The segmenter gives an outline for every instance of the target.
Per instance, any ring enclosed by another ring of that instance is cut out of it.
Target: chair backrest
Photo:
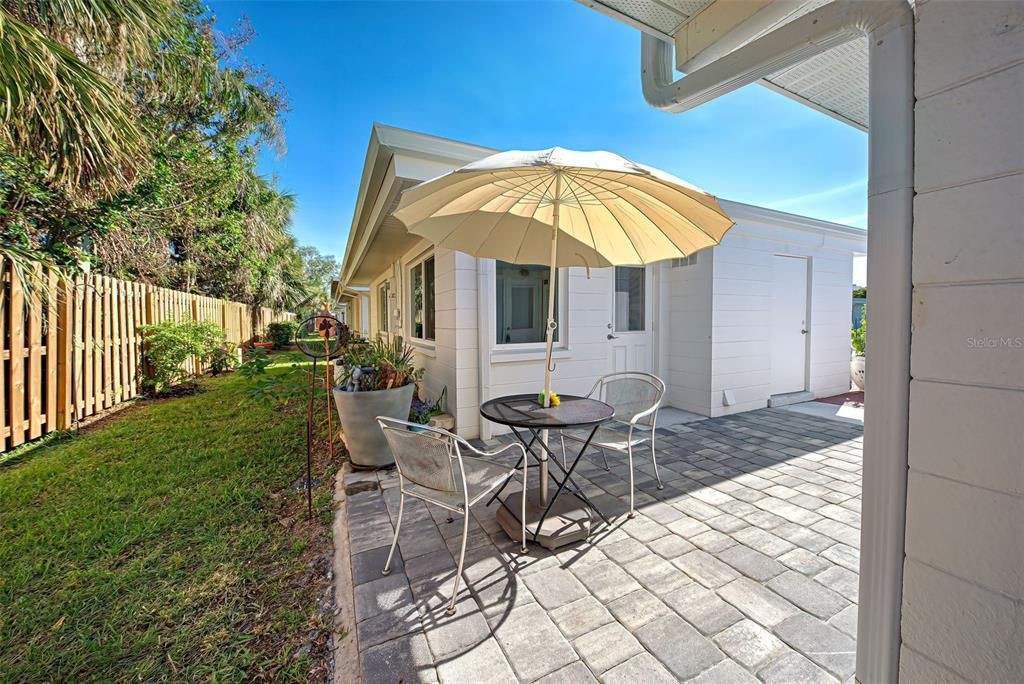
[[[614,408],[619,421],[628,422],[635,416],[651,409],[659,407],[665,393],[665,383],[655,375],[636,371],[623,371],[606,375],[600,378],[595,388],[597,397]],[[656,418],[656,410],[649,415],[638,421],[638,424],[653,425]]]
[[[377,420],[393,453],[400,476],[413,483],[440,492],[460,491],[459,482],[462,476],[456,471],[459,455],[456,437],[441,429],[411,424],[407,422],[379,416]]]

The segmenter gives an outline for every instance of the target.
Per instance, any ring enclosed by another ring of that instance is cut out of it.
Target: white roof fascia
[[[359,191],[347,242],[340,275],[341,282],[346,286],[358,268],[399,188],[403,179],[424,181],[499,151],[494,149],[375,123],[372,129],[360,183]],[[372,180],[379,176],[381,180],[375,185]]]
[[[753,205],[727,200],[719,199],[720,206],[735,221],[746,220],[830,238],[852,243],[843,248],[855,253],[866,253],[867,241],[867,231],[864,229]],[[729,230],[743,232],[742,226],[739,225]]]

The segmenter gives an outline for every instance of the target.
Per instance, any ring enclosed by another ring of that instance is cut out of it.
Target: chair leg
[[[565,444],[564,435],[560,433],[560,437],[563,466],[563,470],[567,467],[566,460],[566,451]]]
[[[655,440],[654,430],[652,428],[651,441],[651,456],[654,470],[658,484],[657,487],[660,491],[665,488],[661,480],[656,459]]]
[[[455,606],[464,563],[468,535],[469,519],[469,509],[467,505],[463,515],[464,522],[458,566],[455,577],[450,603],[446,611],[447,615],[453,615],[456,611]]]
[[[599,448],[601,452],[604,463],[604,467],[606,471],[610,471],[610,466],[607,459],[606,449],[600,446]]]
[[[630,437],[630,444],[627,445],[627,451],[629,475],[629,511],[628,518],[635,518],[634,500],[634,479],[632,455],[632,440]]]
[[[400,501],[399,510],[394,533],[393,539],[385,565],[382,571],[382,575],[388,575],[391,570],[390,568],[397,543],[404,509],[404,493],[400,493]]]

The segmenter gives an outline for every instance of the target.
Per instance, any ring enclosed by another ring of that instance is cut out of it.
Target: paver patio
[[[550,552],[533,544],[525,557],[494,521],[495,506],[472,509],[463,584],[456,616],[445,615],[462,529],[461,519],[449,521],[446,511],[408,499],[399,544],[401,555],[388,577],[381,574],[399,504],[396,473],[350,473],[346,479],[360,661],[364,682],[746,682],[850,682],[854,674],[862,443],[860,426],[776,409],[768,409],[658,430],[659,468],[666,488],[657,490],[649,457],[643,449],[637,459],[637,517],[627,519],[628,473],[624,457],[610,455],[611,471],[605,471],[599,455],[581,461],[576,479],[613,523],[599,527],[587,542]]]

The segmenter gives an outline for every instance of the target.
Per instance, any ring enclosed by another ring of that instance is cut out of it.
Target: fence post
[[[190,295],[191,303],[191,310],[192,320],[197,323],[200,319],[198,298],[194,295]],[[202,373],[202,359],[199,355],[193,358],[194,366],[194,372],[197,377]]]
[[[9,410],[10,442],[11,448],[24,442],[24,395],[25,389],[24,372],[24,302],[23,285],[12,265],[10,269],[10,290],[8,311],[9,317],[10,345],[10,358],[9,367],[10,377]]]
[[[56,383],[57,409],[56,428],[67,429],[72,426],[72,368],[77,351],[74,344],[73,290],[77,282],[69,282],[64,278],[59,289],[56,326],[57,340],[57,378]]]

